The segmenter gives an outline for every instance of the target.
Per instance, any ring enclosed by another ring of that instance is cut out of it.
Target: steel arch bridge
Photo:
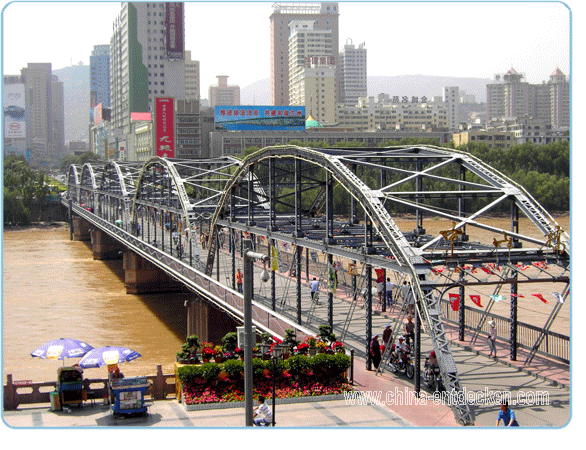
[[[70,166],[67,197],[85,217],[96,215],[110,224],[107,231],[156,259],[160,251],[166,254],[159,266],[184,282],[188,277],[179,274],[181,263],[210,278],[215,270],[220,281],[220,248],[227,239],[232,266],[225,271],[227,288],[235,289],[236,259],[244,238],[271,255],[271,290],[266,307],[285,315],[285,298],[276,299],[275,272],[288,271],[295,288],[296,305],[289,311],[297,329],[307,331],[312,310],[304,317],[302,305],[302,271],[316,273],[318,260],[323,262],[327,292],[327,324],[345,336],[353,309],[349,310],[345,324],[334,324],[333,298],[338,275],[343,276],[354,303],[363,298],[366,311],[364,335],[359,338],[357,346],[370,365],[369,343],[372,337],[373,269],[384,279],[389,275],[415,297],[416,321],[431,338],[447,390],[462,390],[442,318],[441,302],[451,289],[459,292],[460,336],[464,334],[464,289],[468,286],[492,286],[495,292],[477,324],[472,325],[475,340],[483,330],[496,296],[505,284],[511,287],[510,348],[511,358],[517,358],[517,285],[524,283],[561,283],[560,299],[569,297],[570,237],[522,186],[470,155],[460,151],[429,146],[341,149],[312,149],[288,145],[263,148],[242,160],[230,157],[202,160],[152,158],[144,164],[119,164]],[[534,356],[562,306],[559,301],[530,351]],[[471,412],[466,404],[453,406],[457,418],[464,424],[472,423]],[[453,222],[446,230],[426,231],[425,222],[439,218]],[[503,230],[490,219],[496,213],[507,215],[510,226]]]

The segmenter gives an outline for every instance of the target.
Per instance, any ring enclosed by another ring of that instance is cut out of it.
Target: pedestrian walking
[[[405,325],[405,333],[406,337],[407,345],[411,345],[410,342],[415,340],[414,339],[414,332],[415,326],[412,320],[412,316],[408,316],[407,321]]]
[[[382,335],[383,344],[386,346],[390,344],[388,343],[392,343],[392,331],[391,324],[387,324],[383,332],[383,337]]]
[[[239,268],[238,270],[237,268],[236,276],[236,280],[237,288],[239,293],[243,293],[243,275]]]
[[[490,351],[489,355],[489,359],[491,357],[493,357],[496,361],[497,357],[496,342],[497,332],[496,328],[495,323],[492,319],[490,322],[489,320],[489,327],[488,342]]]
[[[372,339],[370,345],[370,349],[371,359],[374,366],[377,369],[380,363],[381,359],[381,355],[380,344],[378,340],[378,335],[375,335]]]
[[[386,288],[386,296],[387,306],[391,306],[393,302],[392,295],[392,291],[394,287],[394,285],[391,281],[389,277],[387,277]]]
[[[318,300],[319,282],[315,277],[314,277],[312,281],[310,283],[310,293],[312,302],[316,301]]]

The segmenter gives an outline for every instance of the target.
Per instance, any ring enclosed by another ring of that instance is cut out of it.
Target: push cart
[[[150,383],[146,377],[136,377],[132,378],[126,378],[113,380],[110,387],[114,395],[114,400],[112,408],[114,416],[125,415],[132,415],[139,414],[146,415],[148,411],[148,406],[145,402],[144,396],[146,392],[150,388]]]
[[[82,406],[83,402],[83,376],[82,371],[75,367],[62,367],[58,369],[58,377],[56,390],[59,394],[61,407],[66,407],[72,405]]]

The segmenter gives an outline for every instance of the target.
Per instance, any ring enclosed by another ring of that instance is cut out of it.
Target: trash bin
[[[56,391],[50,393],[51,412],[52,411],[61,411],[60,393]]]

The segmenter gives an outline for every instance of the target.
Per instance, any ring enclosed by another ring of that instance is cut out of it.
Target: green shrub
[[[243,378],[244,364],[242,360],[230,359],[232,360],[228,360],[221,364],[223,372],[224,370],[231,379],[235,380]]]
[[[286,369],[293,375],[297,375],[302,374],[306,372],[311,368],[311,364],[309,358],[304,355],[297,355],[291,357],[284,361]]]
[[[202,371],[202,375],[204,379],[208,382],[214,381],[218,378],[218,374],[221,372],[221,368],[220,364],[212,363],[205,363],[200,366]]]

